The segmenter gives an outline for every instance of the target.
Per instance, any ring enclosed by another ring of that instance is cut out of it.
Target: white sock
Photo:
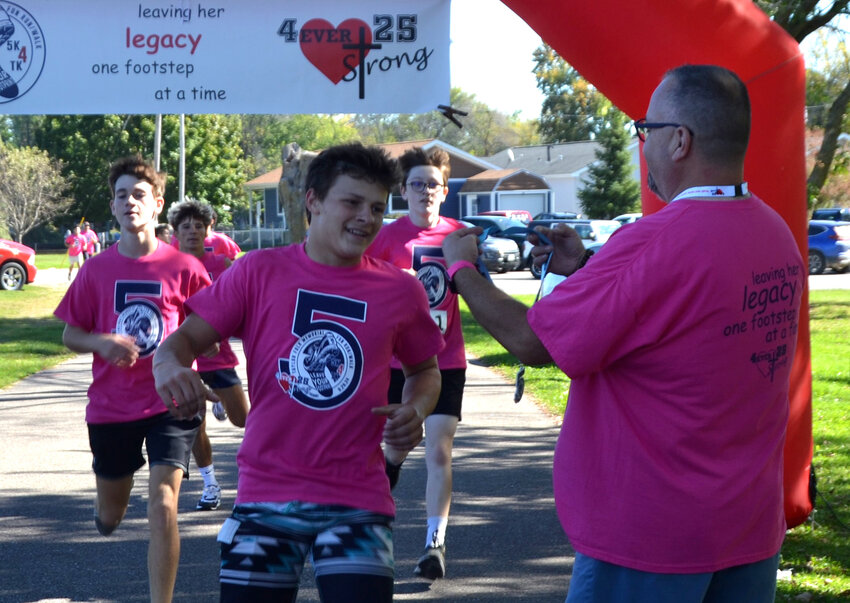
[[[218,485],[214,472],[214,465],[210,464],[209,466],[199,468],[202,477],[204,482],[205,487],[212,485]]]
[[[444,544],[447,525],[448,517],[428,517],[427,522],[426,548],[432,546],[434,538],[434,534],[436,533],[436,545],[440,546]]]

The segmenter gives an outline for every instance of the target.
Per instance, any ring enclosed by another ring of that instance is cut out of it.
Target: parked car
[[[540,213],[534,216],[532,220],[551,220],[574,219],[578,219],[578,214],[571,212],[549,212],[547,213]]]
[[[565,224],[576,230],[581,238],[585,248],[597,251],[620,226],[620,223],[613,220],[565,219],[560,220],[544,219],[542,220],[533,220],[527,227],[532,229],[538,226],[543,226],[547,228],[551,228],[558,224]],[[533,277],[539,279],[541,275],[539,268],[530,263],[529,266]]]
[[[850,222],[850,208],[822,208],[813,210],[812,220],[822,220],[837,221]]]
[[[642,217],[642,213],[627,213],[614,217],[613,220],[618,222],[623,225],[635,222]]]
[[[532,217],[531,213],[526,210],[494,210],[490,211],[480,212],[476,215],[483,216],[501,216],[513,219],[526,224],[531,221]]]
[[[532,228],[536,226],[540,225],[550,228],[556,224],[563,223],[575,229],[579,234],[582,239],[603,243],[620,227],[620,223],[613,220],[570,219],[553,220],[551,219],[544,219],[542,220],[533,220],[528,226]]]
[[[507,238],[514,242],[519,250],[520,260],[517,269],[522,269],[529,266],[531,258],[530,251],[532,246],[526,239],[527,231],[527,227],[524,223],[506,217],[498,216],[488,216],[478,215],[462,217],[462,221],[474,226],[479,226],[483,228],[492,228],[490,236],[495,237]]]
[[[489,236],[479,245],[482,261],[489,272],[495,272],[502,273],[514,270],[520,265],[520,254],[518,249],[516,243],[509,239],[497,237]]]
[[[7,290],[19,290],[26,284],[30,284],[35,280],[37,269],[35,265],[35,250],[27,246],[0,238],[0,288]]]
[[[850,266],[850,224],[838,221],[820,220],[811,220],[808,227],[808,260],[809,274],[821,274],[828,268],[840,273],[845,272]]]

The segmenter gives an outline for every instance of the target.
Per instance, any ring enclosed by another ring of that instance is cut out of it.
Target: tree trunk
[[[282,173],[278,189],[280,201],[283,207],[287,228],[290,234],[289,243],[300,243],[305,239],[308,226],[305,207],[306,179],[308,169],[310,164],[317,154],[315,152],[303,151],[297,143],[289,143],[282,149]]]
[[[835,154],[844,116],[850,104],[850,80],[830,107],[825,125],[823,141],[817,154],[813,168],[807,180],[807,191],[810,204],[818,196],[828,177]]]

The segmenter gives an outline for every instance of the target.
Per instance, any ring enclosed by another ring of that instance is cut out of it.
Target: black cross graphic
[[[354,49],[359,51],[359,99],[365,99],[365,64],[364,60],[368,50],[382,48],[382,44],[367,44],[365,41],[365,28],[359,27],[359,42],[356,44],[343,44],[342,49]]]

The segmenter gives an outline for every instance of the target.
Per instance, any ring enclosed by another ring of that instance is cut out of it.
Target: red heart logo
[[[300,31],[300,47],[305,57],[335,85],[358,65],[360,57],[359,50],[352,48],[343,48],[344,45],[359,44],[369,45],[372,41],[372,32],[367,23],[359,19],[352,18],[341,22],[336,28],[325,19],[312,19],[304,24]],[[365,48],[364,57],[369,53],[369,49]],[[361,41],[361,31],[363,36]]]

